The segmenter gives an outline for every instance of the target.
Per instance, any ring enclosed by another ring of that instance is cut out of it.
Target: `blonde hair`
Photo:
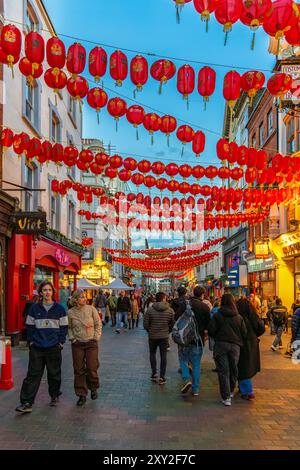
[[[77,289],[77,290],[73,292],[72,296],[69,303],[70,303],[71,307],[77,306],[78,304],[79,299],[82,294],[85,294],[85,291],[82,289]]]

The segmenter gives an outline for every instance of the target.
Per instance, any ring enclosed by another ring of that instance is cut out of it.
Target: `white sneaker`
[[[231,393],[230,394],[230,398],[234,398],[234,392],[233,392]]]
[[[274,347],[272,344],[271,349],[271,350],[276,351],[277,349],[277,347]]]
[[[226,406],[231,406],[231,399],[229,398],[230,399],[222,400],[220,401]]]

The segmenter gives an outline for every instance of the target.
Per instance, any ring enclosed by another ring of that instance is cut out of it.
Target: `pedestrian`
[[[291,307],[292,313],[291,311],[292,315],[293,315],[298,308],[300,308],[300,297],[298,293],[296,297],[296,298]]]
[[[139,324],[140,303],[139,295],[136,292],[133,296],[132,301],[132,328],[136,327],[137,328]]]
[[[286,307],[282,305],[282,302],[280,298],[276,298],[276,305],[269,310],[269,316],[274,326],[274,329],[276,336],[272,345],[271,348],[274,351],[276,351],[278,346],[282,350],[282,339],[281,339],[288,317],[288,311]]]
[[[187,294],[187,290],[184,286],[180,286],[177,290],[178,297],[174,299],[171,303],[171,308],[174,310],[175,314],[175,321],[185,312],[186,308]]]
[[[94,306],[87,305],[87,299],[84,290],[79,289],[75,291],[70,302],[74,306],[68,311],[69,325],[69,331],[68,329],[69,338],[72,344],[72,352],[74,375],[74,383],[75,393],[78,398],[77,406],[84,406],[89,389],[91,392],[91,399],[95,401],[98,397],[99,380],[98,373],[99,364],[98,355],[98,344],[102,331],[102,323],[98,313]]]
[[[255,398],[252,381],[251,379],[260,371],[260,361],[259,338],[265,331],[265,326],[263,320],[260,319],[252,305],[247,299],[240,299],[237,303],[237,310],[244,320],[246,326],[247,334],[246,338],[244,341],[243,347],[241,347],[238,365],[238,371],[239,387],[241,398],[250,400]]]
[[[207,331],[210,320],[210,311],[208,306],[203,301],[203,290],[199,285],[194,288],[194,294],[189,302],[195,317],[197,331],[197,335],[199,335],[200,340],[200,344],[194,339],[188,346],[179,346],[178,348],[180,365],[182,372],[182,378],[183,382],[181,392],[183,394],[187,393],[191,389],[193,396],[198,396],[199,394],[201,369],[201,360],[203,353],[204,344],[207,337]],[[191,371],[192,381],[190,375],[190,364],[192,367]]]
[[[291,339],[291,343],[293,343],[295,341],[300,341],[300,308],[297,308],[294,313],[292,317],[291,326],[292,334]]]
[[[102,321],[102,324],[105,325],[106,307],[106,296],[104,295],[102,290],[99,290],[99,291],[94,301],[94,305],[98,312]]]
[[[107,292],[103,295],[105,295],[105,324],[109,324],[110,318],[110,311],[109,306],[107,302],[109,297],[109,293]]]
[[[220,305],[220,299],[218,298],[216,298],[215,303],[214,301],[213,307],[210,312],[210,318],[214,318],[212,317],[219,311]],[[215,342],[213,338],[209,336],[209,350],[212,351],[214,350],[214,346]],[[212,372],[217,372],[217,368],[215,366],[212,370]]]
[[[243,345],[244,340],[247,336],[247,332],[244,320],[239,314],[232,294],[223,294],[221,301],[221,306],[219,310],[210,321],[208,328],[208,334],[215,339],[214,352],[214,359],[216,364],[218,375],[220,391],[222,402],[225,406],[231,406],[231,398],[233,398],[235,386],[238,378],[238,364],[240,353],[240,349]]]
[[[121,289],[117,302],[117,306],[116,325],[116,333],[120,334],[121,325],[122,320],[123,322],[125,331],[128,327],[128,315],[131,311],[131,303],[129,297],[125,295],[125,291]]]
[[[40,297],[40,301],[32,305],[26,319],[27,336],[29,347],[29,362],[27,375],[23,382],[20,395],[20,400],[21,404],[15,410],[22,413],[30,413],[36,397],[45,368],[47,369],[48,391],[51,398],[50,406],[56,406],[60,395],[61,377],[62,349],[65,342],[68,329],[68,319],[65,309],[55,301],[54,296],[55,292],[53,284],[47,281],[43,281],[38,288],[38,293]]]
[[[152,371],[151,380],[157,382],[163,386],[166,382],[167,352],[169,335],[175,322],[174,317],[174,311],[166,301],[166,294],[162,292],[156,293],[156,302],[145,312],[143,324],[144,324],[144,328],[148,333],[149,339],[150,362]],[[160,351],[160,376],[158,381],[157,369],[156,354],[158,346]]]
[[[108,297],[107,302],[108,308],[109,306],[111,321],[111,327],[115,327],[116,325],[116,320],[117,304],[117,300],[118,300],[115,294],[115,291],[112,291],[112,294]]]
[[[261,319],[263,320],[265,327],[267,324],[268,320],[267,316],[268,308],[268,303],[267,299],[263,299],[262,301],[261,310]]]
[[[147,310],[147,309],[151,307],[155,301],[155,296],[152,294],[150,294],[147,299],[144,306],[144,314]]]

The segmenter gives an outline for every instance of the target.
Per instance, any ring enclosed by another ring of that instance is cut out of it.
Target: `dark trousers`
[[[78,396],[87,396],[89,390],[95,390],[99,388],[99,379],[97,371],[99,367],[98,352],[98,341],[92,340],[85,343],[79,342],[77,341],[72,344],[72,351],[74,374],[74,382],[75,394]]]
[[[131,321],[131,325],[133,330],[135,327],[137,328],[139,324],[139,318],[135,319],[133,318]]]
[[[149,338],[150,361],[152,372],[152,374],[156,374],[157,370],[156,355],[157,348],[159,347],[160,353],[160,376],[161,378],[165,378],[166,369],[167,363],[167,356],[168,338],[162,339],[153,339]]]
[[[62,360],[61,349],[59,345],[55,346],[56,347],[44,349],[31,346],[29,350],[29,362],[27,375],[23,382],[20,395],[20,399],[21,403],[28,403],[33,404],[40,385],[41,380],[46,366],[47,371],[48,389],[51,398],[55,398],[59,396],[61,383],[61,366]]]
[[[219,382],[220,393],[223,400],[230,398],[230,394],[233,393],[238,377],[238,364],[240,352],[240,346],[226,342],[220,341],[215,343],[214,350],[214,358],[218,374]]]
[[[116,309],[110,309],[111,319],[111,326],[115,326],[116,324]]]

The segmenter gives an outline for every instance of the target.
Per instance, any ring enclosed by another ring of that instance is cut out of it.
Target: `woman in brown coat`
[[[71,300],[72,308],[68,311],[69,327],[68,335],[72,345],[72,351],[74,374],[74,383],[75,393],[79,398],[77,402],[77,406],[84,406],[89,389],[91,391],[91,397],[93,401],[98,398],[97,390],[99,386],[98,367],[99,369],[98,350],[98,342],[101,336],[102,330],[102,324],[98,312],[95,307],[87,304],[86,293],[82,290],[78,290],[73,293]]]

